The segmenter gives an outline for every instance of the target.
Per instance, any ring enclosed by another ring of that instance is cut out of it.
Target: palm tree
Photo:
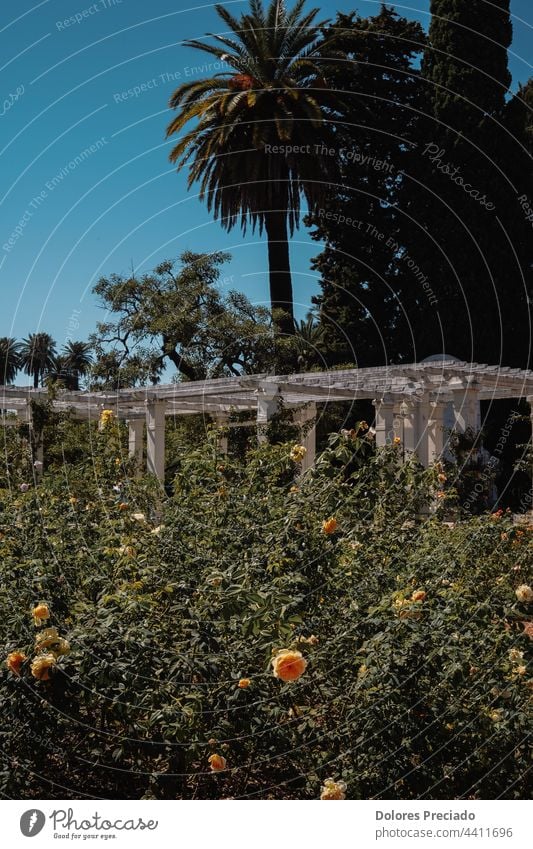
[[[47,372],[55,367],[56,343],[48,333],[41,332],[34,334],[29,334],[28,338],[23,340],[20,349],[20,364],[26,374],[33,376],[33,382],[34,388],[38,388],[39,382]]]
[[[199,180],[201,198],[206,199],[209,209],[228,231],[239,221],[244,233],[248,224],[267,235],[271,303],[276,332],[294,334],[293,301],[288,238],[299,223],[302,196],[310,207],[316,207],[336,172],[336,157],[323,151],[332,148],[331,121],[335,114],[336,98],[328,88],[320,68],[320,50],[325,49],[318,30],[326,23],[315,23],[318,8],[303,14],[304,0],[298,0],[292,10],[288,11],[283,0],[272,0],[266,12],[260,0],[250,0],[250,11],[236,19],[221,5],[214,7],[234,36],[213,35],[217,45],[191,40],[185,45],[214,55],[231,69],[206,79],[183,84],[172,95],[169,107],[181,110],[167,128],[167,136],[176,135],[190,121],[196,121],[171,151],[170,160],[178,163],[178,169],[189,166],[189,187]]]
[[[298,350],[297,362],[299,371],[304,371],[308,370],[314,366],[323,363],[323,357],[322,353],[324,349],[325,335],[325,326],[317,320],[315,316],[311,312],[307,314],[305,321],[303,318],[297,325],[295,332],[295,339]]]
[[[90,343],[78,341],[70,341],[63,347],[61,361],[62,367],[68,374],[71,379],[68,389],[79,390],[79,377],[85,375],[89,370],[93,360],[91,352],[93,347]]]
[[[8,337],[0,337],[0,385],[6,385],[13,382],[20,367],[20,344],[15,339]]]

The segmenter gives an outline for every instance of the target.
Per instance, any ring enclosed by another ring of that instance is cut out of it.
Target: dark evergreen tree
[[[439,131],[439,138],[454,146],[460,142],[462,136],[474,142],[486,129],[485,116],[497,117],[503,113],[505,95],[511,83],[511,76],[508,69],[507,50],[512,40],[512,27],[509,9],[511,0],[432,0],[430,7],[432,17],[429,32],[429,41],[422,65],[424,78],[430,83],[429,100],[431,115],[444,125]]]
[[[315,299],[324,328],[324,339],[330,363],[380,364],[390,358],[399,358],[409,345],[409,323],[396,292],[394,271],[402,222],[396,207],[403,183],[402,173],[410,145],[416,136],[415,128],[421,95],[419,75],[413,64],[423,48],[425,37],[420,25],[399,16],[384,4],[378,15],[367,18],[339,13],[335,21],[325,29],[326,59],[332,66],[327,73],[345,105],[343,119],[335,124],[335,151],[340,163],[342,182],[330,195],[323,207],[312,211],[306,222],[314,227],[312,237],[327,244],[314,263],[314,268],[320,272],[322,294]]]
[[[529,328],[528,277],[531,264],[531,238],[525,234],[526,217],[520,207],[521,183],[531,180],[531,159],[524,141],[526,133],[524,113],[516,103],[506,104],[506,93],[511,80],[507,66],[507,51],[512,35],[508,0],[498,2],[433,0],[429,41],[422,66],[425,85],[425,116],[417,124],[419,143],[406,168],[406,189],[401,200],[408,224],[402,234],[405,250],[428,276],[437,300],[436,308],[428,302],[417,303],[403,267],[397,284],[406,310],[411,318],[417,359],[443,349],[463,359],[526,367],[530,350]]]

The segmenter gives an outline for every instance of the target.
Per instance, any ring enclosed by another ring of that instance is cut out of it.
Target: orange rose
[[[399,446],[401,443],[401,438],[399,437],[394,437],[393,443],[395,446]]]
[[[39,680],[50,680],[50,671],[56,664],[56,658],[53,653],[38,655],[31,664],[31,672],[34,677]]]
[[[420,609],[413,606],[413,599],[407,599],[397,598],[394,602],[394,608],[400,619],[406,619],[408,618],[416,620],[422,618],[423,613]]]
[[[413,602],[421,601],[421,602],[425,600],[427,593],[423,590],[418,590],[414,592],[413,591],[412,598],[411,596]]]
[[[212,754],[208,759],[210,767],[213,772],[217,772],[222,771],[226,769],[226,759],[222,756],[218,754]]]
[[[238,683],[238,687],[242,689],[245,689],[249,687],[251,683],[251,679],[247,678],[241,678]]]
[[[129,505],[128,504],[124,502],[120,502],[118,505],[118,509],[121,511],[123,511],[127,510]]]
[[[47,604],[43,603],[39,603],[32,611],[33,620],[35,625],[38,626],[42,624],[42,622],[48,620],[50,617],[50,612]]]
[[[335,533],[338,527],[338,521],[333,517],[328,518],[328,519],[323,521],[322,525],[322,529],[324,534],[329,535]]]
[[[304,672],[308,663],[299,651],[283,649],[279,651],[272,660],[273,672],[275,677],[285,682],[291,682],[297,680]]]
[[[20,672],[22,664],[26,659],[26,655],[20,651],[12,651],[8,656],[6,660],[6,665],[9,671],[15,675],[20,677]]]

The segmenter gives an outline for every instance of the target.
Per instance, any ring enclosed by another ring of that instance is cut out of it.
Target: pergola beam
[[[286,375],[259,375],[215,378],[179,384],[121,389],[114,391],[58,391],[52,402],[53,409],[71,414],[76,420],[97,421],[103,409],[111,409],[117,417],[129,424],[129,453],[141,463],[143,455],[143,427],[146,420],[146,456],[148,470],[163,481],[164,475],[165,418],[189,415],[208,415],[230,427],[250,426],[250,422],[229,422],[230,414],[248,411],[254,416],[260,440],[265,439],[265,426],[277,410],[281,401],[286,408],[296,408],[296,421],[301,421],[302,411],[332,401],[374,400],[376,408],[376,443],[383,446],[397,435],[402,439],[405,454],[416,453],[425,465],[442,455],[443,448],[443,419],[446,406],[453,401],[457,431],[480,427],[479,402],[510,398],[533,398],[533,371],[457,361],[452,358],[412,364],[399,364],[361,369],[347,369]],[[2,419],[6,425],[18,420],[5,414],[11,409],[19,418],[25,416],[33,401],[49,401],[48,391],[42,388],[0,386],[0,408],[4,411]],[[310,464],[314,455],[314,427],[310,432],[306,464]]]

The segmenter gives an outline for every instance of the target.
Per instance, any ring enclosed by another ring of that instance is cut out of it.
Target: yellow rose
[[[533,589],[528,585],[521,585],[516,589],[515,593],[518,601],[525,603],[529,603],[533,601]]]
[[[35,652],[40,653],[46,650],[56,657],[68,654],[70,651],[70,643],[59,635],[56,627],[48,628],[37,634],[35,641]]]
[[[303,460],[308,450],[302,445],[294,445],[290,453],[290,457],[294,462],[299,463]]]
[[[38,626],[42,624],[42,622],[48,620],[50,617],[50,612],[47,604],[43,603],[39,603],[32,611],[33,620],[35,625]]]
[[[210,767],[213,772],[217,772],[225,770],[227,764],[226,760],[222,755],[216,754],[212,754],[208,759]]]
[[[502,721],[503,717],[503,711],[500,709],[496,709],[491,711],[490,711],[489,715],[491,720],[496,723]]]
[[[109,427],[112,423],[115,417],[115,414],[113,410],[105,409],[100,413],[99,424],[99,430],[102,431]]]
[[[59,641],[58,629],[54,627],[50,627],[45,629],[37,634],[35,640],[35,650],[39,652],[50,647]]]
[[[238,683],[238,687],[242,689],[245,689],[249,687],[251,683],[251,679],[247,678],[241,678]]]
[[[522,660],[524,656],[524,652],[514,648],[509,651],[509,660],[513,663],[518,663]]]
[[[328,518],[328,519],[323,521],[322,525],[322,529],[324,534],[329,535],[335,533],[338,527],[338,521],[333,517]]]
[[[304,672],[308,663],[303,656],[300,651],[283,649],[278,652],[272,660],[273,672],[275,677],[285,682],[289,682],[296,681]]]
[[[50,671],[56,664],[56,659],[55,655],[51,653],[38,655],[31,664],[31,672],[34,677],[39,680],[49,680],[50,676]]]
[[[346,784],[342,781],[334,781],[333,779],[329,778],[324,781],[324,784],[321,791],[320,800],[345,800],[346,796]]]
[[[12,651],[8,656],[6,660],[6,665],[9,671],[16,676],[20,676],[21,667],[23,663],[26,659],[26,655],[20,651]]]

